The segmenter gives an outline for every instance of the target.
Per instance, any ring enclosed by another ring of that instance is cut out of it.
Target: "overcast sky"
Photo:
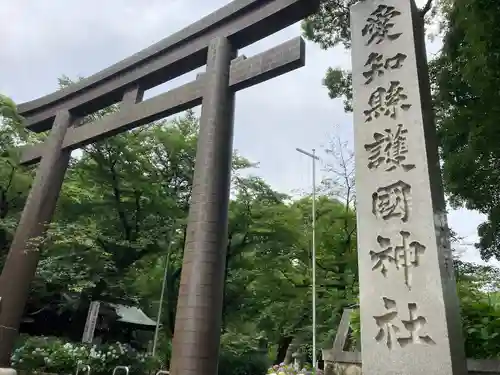
[[[3,2],[0,14],[0,37],[3,43],[0,52],[0,92],[11,97],[18,103],[34,99],[57,90],[57,78],[64,74],[72,78],[90,75],[142,49],[204,16],[229,2],[228,0],[88,0],[84,1],[52,0],[17,0]],[[329,51],[324,51],[308,42],[306,67],[238,93],[235,120],[235,148],[244,156],[261,165],[254,173],[263,177],[276,189],[285,192],[311,190],[311,167],[308,158],[296,152],[296,146],[308,150],[315,148],[320,152],[330,139],[337,137],[352,144],[352,116],[344,113],[341,100],[331,101],[321,83],[328,66],[350,68],[350,55],[340,47]],[[449,219],[452,228],[465,238],[464,243],[476,242],[476,227],[482,220],[481,215],[464,210],[450,211]],[[300,25],[296,24],[241,51],[248,56],[265,50],[300,34]],[[145,96],[151,96],[194,78],[195,72],[147,92]],[[464,256],[468,260],[480,260],[476,250],[469,246]],[[428,45],[428,53],[432,54],[439,50],[439,39]],[[419,6],[425,1],[417,0]]]

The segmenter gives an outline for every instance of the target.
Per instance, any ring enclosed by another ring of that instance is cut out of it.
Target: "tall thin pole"
[[[312,149],[312,154],[299,148],[296,148],[297,151],[311,158],[312,160],[312,231],[312,321],[313,351],[312,355],[313,369],[313,373],[315,373],[317,364],[316,353],[316,245],[315,236],[316,214],[316,160],[319,160],[315,153],[315,149]]]
[[[167,283],[167,279],[170,260],[171,251],[173,243],[174,234],[176,231],[176,226],[174,225],[171,230],[169,237],[169,241],[167,249],[167,253],[165,262],[163,279],[162,284],[160,299],[157,313],[156,324],[154,338],[152,351],[152,355],[155,356],[156,352],[158,338],[159,334],[159,330],[162,313],[162,309],[165,291]]]
[[[313,149],[312,166],[312,233],[312,297],[312,306],[313,314],[312,312],[313,338],[313,352],[312,354],[313,368],[314,374],[316,371],[317,362],[316,357],[316,254],[315,233],[316,211],[315,207],[316,199],[316,179],[315,172],[316,162],[315,149]]]
[[[152,351],[152,355],[155,356],[159,332],[160,323],[162,312],[162,308],[164,297],[166,285],[166,281],[168,274],[169,263],[170,257],[170,251],[168,251],[165,262],[163,279],[160,298],[157,314],[156,324],[154,338]]]

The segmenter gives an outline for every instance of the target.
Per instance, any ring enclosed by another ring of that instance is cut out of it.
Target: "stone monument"
[[[467,374],[458,301],[452,261],[434,122],[431,105],[422,18],[418,14],[413,0],[363,0],[352,6],[351,15],[354,110],[359,268],[360,282],[361,336],[363,373],[367,375],[463,375]]]

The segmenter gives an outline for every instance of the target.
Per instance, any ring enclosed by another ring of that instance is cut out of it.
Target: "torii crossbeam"
[[[136,96],[141,94],[135,89],[126,92],[123,102],[132,97],[131,105],[120,108],[119,112],[106,116],[93,123],[68,129],[61,148],[71,150],[79,148],[94,142],[185,110],[201,104],[203,91],[203,82],[205,74],[200,74],[196,80],[144,101],[136,101]],[[305,62],[305,45],[302,38],[298,37],[250,58],[241,56],[234,60],[231,65],[229,86],[235,92],[262,82],[303,66]],[[24,148],[21,158],[21,163],[28,165],[39,161],[45,148],[44,144],[38,144]]]
[[[233,132],[234,94],[238,90],[254,85],[305,65],[305,46],[302,38],[296,38],[251,58],[237,57],[237,50],[251,44],[312,14],[319,7],[319,0],[236,0],[167,38],[98,73],[68,87],[38,99],[19,105],[20,114],[25,117],[27,130],[38,132],[51,130],[45,143],[26,147],[22,155],[22,164],[40,163],[0,278],[0,372],[12,374],[10,357],[28,294],[30,283],[36,271],[39,253],[29,248],[30,239],[43,235],[46,225],[52,218],[72,150],[201,104],[200,129],[176,318],[171,367],[171,375],[203,374],[217,375],[222,307]],[[207,71],[191,82],[148,100],[142,101],[144,91],[204,65]],[[118,112],[79,127],[82,118],[108,106],[121,102]]]

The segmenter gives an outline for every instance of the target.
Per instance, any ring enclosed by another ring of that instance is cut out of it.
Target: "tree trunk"
[[[293,340],[293,336],[284,336],[286,337],[281,337],[278,342],[278,347],[276,359],[275,358],[274,364],[279,364],[283,362],[284,362],[288,348]]]
[[[284,360],[285,365],[288,365],[292,363],[294,359],[294,355],[299,347],[299,341],[297,337],[298,336],[294,336],[286,352],[286,354]]]

